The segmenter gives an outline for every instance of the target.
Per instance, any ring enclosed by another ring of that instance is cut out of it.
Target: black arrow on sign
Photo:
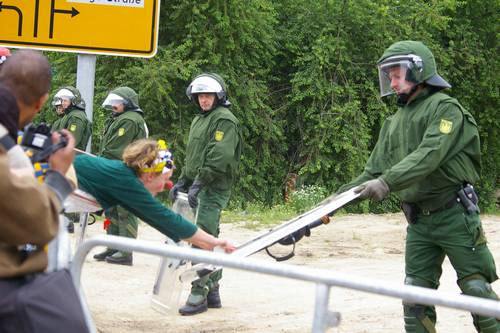
[[[71,10],[56,9],[54,8],[55,2],[55,0],[51,0],[51,10],[50,23],[49,38],[53,38],[53,34],[54,18],[55,13],[66,14],[71,14],[71,18],[79,14],[79,11],[73,7],[72,8]]]
[[[33,36],[36,37],[37,37],[38,31],[38,25],[39,7],[39,0],[35,0],[35,11],[34,16],[35,14],[34,21],[34,27]]]
[[[18,36],[22,36],[22,30],[23,16],[22,12],[19,8],[15,6],[3,5],[3,1],[0,1],[0,13],[3,9],[10,10],[15,10],[17,13],[19,17],[18,26]]]

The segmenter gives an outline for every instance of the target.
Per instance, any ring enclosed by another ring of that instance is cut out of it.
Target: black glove
[[[381,178],[371,180],[367,181],[359,186],[353,191],[360,194],[359,198],[364,199],[369,198],[375,201],[380,201],[387,197],[390,191],[388,186],[385,181]]]
[[[197,197],[203,186],[201,182],[199,180],[195,180],[191,186],[190,187],[188,193],[188,201],[191,208],[196,208],[198,204],[198,199]]]
[[[178,193],[178,191],[184,192],[186,191],[186,187],[185,180],[183,179],[179,179],[178,181],[172,188],[169,192],[169,199],[173,202],[175,201]]]

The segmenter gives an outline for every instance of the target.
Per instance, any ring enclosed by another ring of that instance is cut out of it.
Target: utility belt
[[[449,209],[459,203],[463,206],[467,214],[479,213],[478,201],[478,197],[474,190],[473,186],[467,183],[460,189],[452,199],[447,202],[442,206],[432,209],[424,209],[420,207],[414,203],[402,202],[401,207],[408,223],[415,224],[417,220],[418,215],[422,215],[427,216]]]

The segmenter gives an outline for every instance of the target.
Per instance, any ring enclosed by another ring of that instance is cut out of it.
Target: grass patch
[[[266,206],[260,203],[248,203],[246,210],[235,210],[223,211],[221,217],[222,223],[242,223],[243,227],[254,230],[272,227],[278,224],[291,219],[302,213],[311,209],[329,195],[325,188],[313,185],[314,186],[304,186],[291,193],[289,202],[271,207]]]

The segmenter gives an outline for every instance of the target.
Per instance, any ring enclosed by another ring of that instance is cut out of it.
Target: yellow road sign
[[[70,52],[150,57],[156,54],[160,0],[33,0],[29,1],[17,0],[0,0],[0,45],[7,47],[14,46]]]

